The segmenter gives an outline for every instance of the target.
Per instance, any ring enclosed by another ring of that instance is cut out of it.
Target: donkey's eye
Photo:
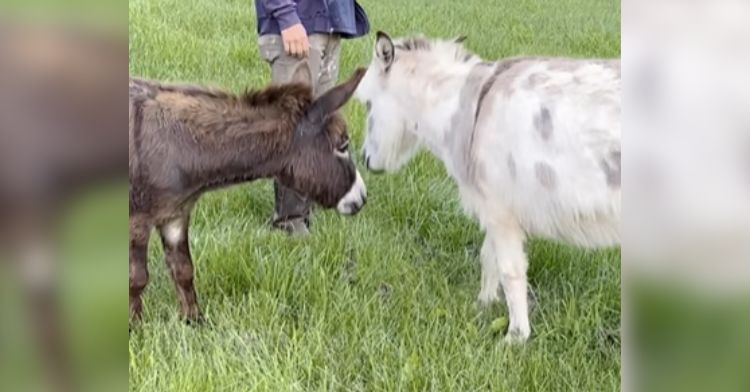
[[[349,146],[349,140],[346,140],[336,148],[335,154],[340,157],[343,158],[349,158],[348,148]]]
[[[349,146],[349,140],[346,140],[337,148],[339,152],[345,152],[348,150]]]

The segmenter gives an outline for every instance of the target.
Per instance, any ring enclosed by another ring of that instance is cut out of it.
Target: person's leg
[[[321,34],[314,34],[309,37],[310,43],[310,50],[308,59],[302,59],[286,54],[283,48],[283,43],[280,35],[264,35],[259,38],[259,46],[261,54],[271,67],[272,83],[284,83],[290,80],[298,64],[302,61],[308,62],[312,76],[314,93],[317,97],[333,87],[337,81],[340,51],[340,39],[339,35]],[[292,191],[275,181],[274,185],[275,203],[273,222],[274,227],[285,229],[292,234],[305,234],[309,232],[310,221],[309,217],[311,204]]]
[[[338,77],[340,52],[341,50],[341,38],[337,35],[331,35],[317,34],[310,37],[311,45],[319,48],[322,55],[320,63],[320,69],[315,88],[316,95],[321,95],[336,85]]]
[[[264,35],[259,38],[259,47],[261,55],[269,64],[271,68],[272,83],[277,84],[285,83],[289,81],[300,62],[304,61],[308,62],[313,79],[314,87],[317,82],[317,78],[320,72],[320,61],[323,57],[319,46],[311,46],[309,59],[302,59],[288,55],[283,48],[283,43],[280,35]],[[274,188],[275,204],[273,218],[273,226],[287,231],[292,234],[308,234],[309,223],[310,203],[300,197],[294,192],[275,181]]]
[[[313,91],[315,96],[319,96],[335,86],[338,76],[340,49],[340,39],[339,35],[323,34],[314,34],[309,36],[310,52],[308,59],[313,80]],[[309,233],[310,221],[309,217],[312,206],[308,203],[303,203],[295,193],[287,189],[276,181],[274,185],[276,205],[274,220],[276,227],[280,226],[293,233]],[[293,65],[290,69],[284,71],[285,75],[290,75],[295,69]],[[291,77],[287,76],[286,81]]]

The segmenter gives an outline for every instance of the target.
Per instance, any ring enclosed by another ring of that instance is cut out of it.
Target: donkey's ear
[[[461,35],[453,39],[453,42],[459,44],[464,42],[465,40],[466,42],[467,36],[465,35]]]
[[[394,56],[395,50],[393,42],[389,36],[385,33],[379,30],[376,34],[376,57],[383,63],[386,70],[390,67],[394,60]]]
[[[307,61],[303,61],[297,66],[293,73],[291,78],[290,83],[301,83],[310,86],[312,85],[312,74],[309,66]]]
[[[324,94],[315,101],[312,106],[309,113],[310,117],[313,121],[321,121],[344,105],[351,97],[368,69],[360,67],[354,73],[347,81],[335,87]]]

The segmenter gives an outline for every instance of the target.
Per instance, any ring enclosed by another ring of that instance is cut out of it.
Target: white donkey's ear
[[[379,30],[376,34],[376,43],[375,47],[376,51],[376,56],[383,64],[385,69],[388,70],[392,64],[394,60],[395,54],[395,50],[394,45],[390,37],[385,33]]]

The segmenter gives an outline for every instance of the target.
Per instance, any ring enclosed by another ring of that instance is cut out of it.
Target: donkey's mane
[[[414,37],[409,37],[403,38],[396,43],[395,42],[395,47],[406,51],[423,50],[431,50],[431,42],[424,37],[420,36],[416,36]]]
[[[219,100],[238,103],[249,108],[255,108],[265,106],[276,106],[291,111],[294,115],[302,112],[313,102],[312,88],[307,85],[299,83],[272,85],[262,89],[247,89],[239,96],[218,88],[191,84],[167,84],[131,76],[129,86],[131,94],[146,95],[152,99],[156,91],[176,93],[191,97]]]
[[[174,94],[160,102],[182,120],[194,125],[191,128],[202,131],[196,136],[214,138],[216,134],[242,136],[248,132],[278,133],[284,135],[290,135],[313,101],[312,89],[307,85],[299,83],[272,85],[262,89],[246,91],[238,95],[221,89],[205,86],[186,84],[166,84],[154,81],[130,76],[129,85],[129,92],[131,103],[135,102],[136,106],[142,105],[145,100],[158,99],[160,93]],[[197,103],[190,99],[202,101]]]
[[[478,57],[473,53],[467,50],[461,42],[461,39],[448,40],[438,39],[429,39],[423,36],[419,35],[418,36],[406,37],[400,38],[394,41],[394,45],[397,49],[410,52],[422,52],[429,53],[438,57],[453,59],[465,62]]]
[[[239,99],[242,103],[251,107],[255,107],[273,105],[284,109],[294,117],[299,117],[313,101],[312,89],[307,85],[299,83],[293,83],[281,85],[272,85],[261,90],[246,90]]]

